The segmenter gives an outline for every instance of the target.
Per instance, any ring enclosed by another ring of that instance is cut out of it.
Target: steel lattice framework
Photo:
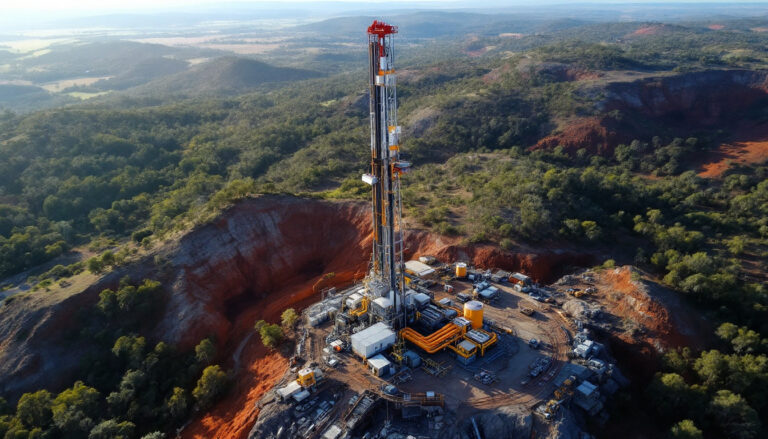
[[[400,175],[409,169],[410,163],[400,160],[400,141],[401,129],[397,122],[397,99],[394,61],[395,57],[393,37],[397,32],[397,27],[375,20],[368,29],[370,114],[371,132],[371,172],[363,175],[363,180],[372,186],[373,248],[371,270],[367,284],[371,294],[378,296],[388,296],[393,302],[395,313],[393,324],[399,328],[405,325],[403,310],[404,273],[402,219],[402,207],[400,191]]]

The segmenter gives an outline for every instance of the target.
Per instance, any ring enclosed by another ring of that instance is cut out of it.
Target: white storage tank
[[[365,359],[369,358],[393,346],[396,340],[396,334],[389,326],[382,322],[380,322],[354,334],[350,337],[353,352]]]

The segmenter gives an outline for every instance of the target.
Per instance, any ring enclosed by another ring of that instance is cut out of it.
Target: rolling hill
[[[171,94],[200,95],[211,95],[216,94],[231,95],[246,92],[266,84],[296,81],[320,76],[319,73],[308,70],[274,66],[257,60],[230,56],[215,59],[192,67],[187,70],[152,81],[144,85],[128,90],[133,94],[141,95],[158,93]]]

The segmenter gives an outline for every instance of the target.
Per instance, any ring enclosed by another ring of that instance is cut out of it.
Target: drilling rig
[[[395,57],[393,38],[397,31],[397,27],[375,20],[368,28],[370,119],[371,138],[370,142],[371,152],[370,172],[362,175],[362,180],[372,186],[373,245],[370,272],[365,282],[367,293],[374,297],[386,297],[392,302],[393,310],[391,325],[397,329],[406,326],[404,299],[404,270],[401,196],[400,191],[400,176],[410,168],[410,163],[400,159],[400,144],[401,128],[397,123],[397,106],[396,79],[394,63]]]

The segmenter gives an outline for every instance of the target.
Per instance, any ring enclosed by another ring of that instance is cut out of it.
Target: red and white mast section
[[[404,271],[402,221],[402,207],[400,191],[400,175],[409,169],[410,163],[400,160],[400,141],[401,129],[397,122],[397,103],[395,65],[395,55],[393,38],[397,31],[397,27],[376,20],[368,28],[370,117],[371,131],[371,172],[363,175],[363,180],[372,186],[373,248],[371,272],[368,281],[369,292],[376,296],[386,296],[393,302],[394,314],[392,324],[397,327],[405,326],[403,296],[405,287],[403,275]]]

